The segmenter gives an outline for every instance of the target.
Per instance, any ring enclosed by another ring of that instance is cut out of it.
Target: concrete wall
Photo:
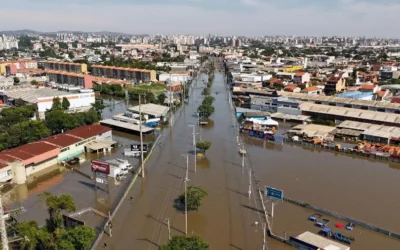
[[[26,167],[26,176],[28,177],[33,174],[40,171],[57,164],[57,157],[55,157],[51,159],[44,162],[40,164],[39,165]]]

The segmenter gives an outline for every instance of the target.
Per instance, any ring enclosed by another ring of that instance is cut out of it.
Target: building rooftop
[[[83,139],[87,139],[92,137],[112,130],[111,128],[97,124],[92,124],[94,125],[88,125],[79,127],[66,132],[66,134],[70,135]]]
[[[386,113],[374,111],[365,110],[333,106],[317,104],[305,102],[300,105],[300,109],[303,111],[324,114],[335,115],[340,116],[344,118],[353,118],[366,120],[370,120],[375,122],[390,123],[396,124],[400,125],[400,114]]]
[[[77,138],[73,136],[68,135],[67,133],[62,133],[64,134],[60,134],[52,136],[49,137],[41,140],[43,142],[45,142],[49,144],[55,145],[61,148],[67,147],[80,141],[82,139]]]
[[[328,134],[335,130],[335,127],[321,125],[313,124],[301,124],[299,125],[298,125],[289,130],[288,132],[294,132],[298,134],[304,134],[308,137],[312,137],[316,136],[320,137],[324,137]]]
[[[307,243],[320,248],[320,249],[331,250],[350,250],[350,247],[339,243],[324,237],[315,234],[307,231],[302,234],[301,234],[294,238]]]
[[[37,103],[39,98],[48,97],[60,97],[72,95],[76,95],[76,93],[70,93],[65,91],[61,91],[56,89],[48,88],[37,88],[29,87],[31,88],[26,88],[23,92],[19,89],[8,90],[6,91],[0,91],[2,92],[7,96],[10,98],[15,99],[21,99],[29,103],[33,103],[33,104]]]
[[[352,121],[345,121],[336,127],[344,129],[350,129],[360,131],[361,134],[372,136],[389,139],[393,137],[398,137],[400,134],[400,129],[399,127],[380,125],[368,123]]]
[[[141,112],[144,114],[150,115],[156,117],[164,116],[168,113],[169,109],[169,107],[155,104],[149,103],[147,104],[142,104],[141,107]],[[128,110],[132,112],[139,113],[139,105],[136,106],[128,108]]]
[[[366,92],[354,91],[350,91],[348,92],[342,93],[338,95],[338,97],[345,98],[359,99],[371,96],[374,94],[371,92]]]

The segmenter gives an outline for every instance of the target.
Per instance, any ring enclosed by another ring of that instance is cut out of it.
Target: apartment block
[[[38,67],[37,61],[27,59],[27,60],[7,61],[0,62],[0,75],[10,74],[14,74],[17,73],[22,70],[29,69],[37,69]]]
[[[68,72],[81,74],[85,74],[88,72],[87,69],[87,64],[75,63],[66,62],[60,61],[46,61],[43,64],[43,68],[46,70],[48,70],[63,71]]]
[[[84,74],[80,74],[68,72],[58,71],[47,70],[46,73],[48,74],[50,82],[54,82],[60,84],[66,84],[80,87],[89,89],[93,87],[93,77],[90,75]]]
[[[92,68],[92,74],[93,76],[110,78],[114,79],[118,79],[137,82],[137,83],[157,81],[156,76],[156,71],[154,70],[136,69],[130,68],[116,67],[97,65],[93,65]]]

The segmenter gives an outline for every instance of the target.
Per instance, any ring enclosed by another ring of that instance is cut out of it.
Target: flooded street
[[[372,161],[368,159],[289,144],[280,145],[267,143],[256,139],[243,137],[256,178],[258,187],[270,186],[284,190],[284,195],[289,198],[301,200],[310,204],[346,215],[396,232],[400,232],[400,224],[395,220],[400,204],[394,197],[400,187],[398,165]],[[215,112],[211,117],[213,122],[206,127],[201,127],[196,139],[211,140],[212,145],[205,158],[197,162],[197,172],[194,173],[193,154],[189,158],[189,185],[195,185],[203,188],[209,193],[199,210],[188,213],[188,234],[195,234],[204,238],[210,245],[212,249],[262,249],[262,232],[261,223],[264,219],[255,189],[251,199],[247,198],[248,184],[248,174],[246,168],[242,168],[230,111],[222,75],[216,74],[213,90]],[[167,217],[170,221],[172,235],[183,234],[185,229],[184,214],[174,207],[175,200],[183,191],[183,180],[186,164],[182,154],[192,153],[192,128],[188,126],[196,122],[196,110],[202,100],[201,91],[203,86],[201,79],[193,92],[190,102],[177,111],[173,120],[174,124],[163,129],[161,133],[161,147],[156,149],[146,165],[146,180],[139,179],[132,190],[133,203],[124,202],[114,220],[114,237],[103,236],[102,243],[106,242],[113,249],[128,249],[131,245],[138,249],[154,249],[168,241]],[[306,231],[317,233],[319,229],[306,219],[314,212],[291,204],[282,202],[276,205],[273,221],[273,232],[281,236],[296,236]],[[356,241],[350,249],[400,249],[400,241],[359,227],[351,232],[344,229],[335,229],[336,219],[330,218],[331,222],[329,227],[346,235],[355,237]],[[292,248],[267,237],[268,249],[292,249]],[[270,212],[270,203],[266,209]]]

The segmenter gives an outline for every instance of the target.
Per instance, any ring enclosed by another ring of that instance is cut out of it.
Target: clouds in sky
[[[326,35],[361,36],[398,37],[394,28],[400,20],[400,1],[396,0],[33,0],[20,0],[18,1],[8,1],[0,10],[0,30],[32,29],[42,31],[74,30],[87,31],[115,31],[136,34],[148,33],[153,34],[162,34],[179,33],[205,35],[210,33],[224,35],[313,35],[317,36]]]

